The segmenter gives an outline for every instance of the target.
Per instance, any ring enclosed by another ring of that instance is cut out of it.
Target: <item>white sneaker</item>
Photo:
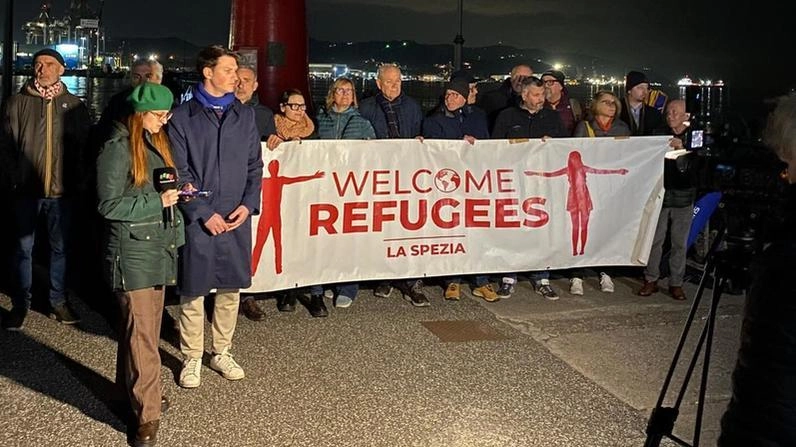
[[[195,388],[199,386],[201,381],[200,372],[201,374],[202,361],[201,357],[197,358],[192,358],[184,360],[182,369],[180,373],[179,381],[179,385],[184,388]]]
[[[580,296],[584,295],[583,284],[583,280],[580,278],[570,278],[570,287],[569,292],[570,294]]]
[[[600,275],[600,283],[601,291],[607,293],[614,293],[614,284],[611,278],[607,273],[601,272]]]
[[[334,291],[331,289],[325,289],[324,292],[324,297],[328,299],[333,299],[334,297]]]
[[[229,380],[239,380],[245,377],[244,371],[229,352],[228,348],[225,348],[222,353],[213,355],[209,364],[210,368],[220,373],[225,378]]]
[[[346,308],[350,307],[353,302],[353,299],[344,295],[338,295],[338,296],[334,304],[336,308]]]

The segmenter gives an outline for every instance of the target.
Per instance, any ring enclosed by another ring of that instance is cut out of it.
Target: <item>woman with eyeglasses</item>
[[[134,112],[122,123],[116,122],[97,159],[97,175],[98,211],[104,219],[103,246],[103,273],[115,294],[121,309],[117,363],[117,385],[124,389],[130,401],[137,424],[134,446],[150,446],[155,444],[162,410],[169,404],[162,396],[161,377],[161,362],[158,350],[165,287],[176,284],[177,270],[177,248],[184,240],[181,215],[175,206],[178,200],[176,172],[164,168],[175,168],[168,138],[162,128],[171,116],[170,110],[174,97],[167,87],[151,83],[143,83],[135,88],[128,98]],[[176,187],[169,189],[157,188],[170,183]]]
[[[330,87],[326,99],[325,107],[317,115],[318,127],[318,136],[322,139],[368,139],[375,138],[375,132],[370,122],[360,115],[357,108],[358,107],[355,88],[351,79],[340,77]]]
[[[573,137],[610,137],[631,136],[631,131],[628,125],[619,118],[621,111],[621,101],[610,91],[598,91],[593,98],[590,107],[590,118],[579,122],[575,128]],[[582,269],[573,269],[569,271],[570,279],[570,294],[580,296],[584,295],[583,278],[586,272]],[[609,273],[605,269],[599,272],[599,283],[601,292],[614,293],[615,286]],[[573,241],[576,237],[573,223]],[[585,241],[580,242],[585,245]],[[585,220],[588,221],[588,215]],[[573,243],[573,251],[575,250]]]
[[[307,107],[305,99],[302,92],[297,89],[289,89],[282,93],[279,103],[280,113],[275,114],[274,118],[276,129],[276,135],[269,136],[267,143],[267,147],[272,148],[276,148],[280,142],[284,141],[299,140],[317,137],[315,131],[315,125],[306,112]]]
[[[370,139],[375,138],[375,132],[370,122],[359,114],[355,87],[353,82],[348,78],[342,77],[334,81],[330,87],[326,98],[325,107],[321,109],[317,117],[318,125],[318,136],[322,139]],[[347,308],[352,304],[358,292],[359,287],[358,283],[346,283],[337,285],[334,306],[340,308]]]
[[[302,92],[297,89],[290,89],[283,92],[279,102],[280,112],[274,115],[276,135],[272,135],[268,138],[267,147],[273,149],[282,141],[298,140],[316,138],[315,125],[306,113],[307,106]],[[305,304],[312,317],[328,317],[328,311],[323,300],[323,286],[317,285],[310,287],[310,300]],[[302,292],[299,290],[292,290],[277,296],[277,307],[280,312],[294,312],[298,297]]]
[[[590,117],[586,120],[580,121],[575,128],[573,136],[579,137],[630,136],[631,132],[629,126],[619,118],[621,113],[621,102],[612,92],[606,91],[600,91],[595,94],[590,106]]]

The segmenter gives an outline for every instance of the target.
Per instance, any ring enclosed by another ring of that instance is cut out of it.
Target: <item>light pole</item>
[[[464,39],[462,35],[463,7],[463,0],[458,0],[458,7],[459,30],[454,40],[454,70],[462,70],[462,50],[464,42]]]
[[[6,13],[5,28],[3,50],[3,70],[2,91],[2,95],[4,99],[8,98],[11,94],[12,87],[13,67],[13,47],[13,0],[6,0]]]
[[[86,51],[85,42],[86,44],[86,37],[81,35],[80,39],[81,43],[79,48],[80,52],[79,56],[81,67],[78,68],[81,68],[86,65],[84,59],[85,59]]]

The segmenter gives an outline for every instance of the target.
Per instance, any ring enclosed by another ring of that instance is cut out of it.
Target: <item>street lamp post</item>
[[[3,50],[3,70],[2,91],[2,95],[4,99],[9,97],[11,95],[13,72],[13,46],[13,0],[6,0],[6,12],[5,28]]]
[[[454,40],[454,70],[462,70],[462,52],[464,41],[462,34],[463,8],[463,0],[459,0],[458,5],[459,31]]]

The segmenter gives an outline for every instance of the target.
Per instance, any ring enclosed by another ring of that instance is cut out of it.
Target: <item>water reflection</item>
[[[96,121],[112,95],[124,89],[128,84],[128,78],[88,78],[80,76],[63,76],[62,80],[70,92],[84,100],[88,106],[92,117]],[[416,99],[420,104],[425,113],[436,106],[443,92],[444,82],[403,81],[402,88],[405,94]],[[597,90],[604,89],[613,91],[619,95],[618,87],[612,85],[598,86],[586,85],[568,86],[570,96],[582,101],[584,107],[588,107],[588,101]],[[311,95],[316,110],[325,103],[325,99],[329,86],[334,81],[331,79],[312,79],[310,83]],[[357,93],[359,98],[375,94],[377,90],[375,80],[358,80],[357,85]],[[479,94],[483,94],[498,87],[501,83],[488,81],[479,83]],[[24,76],[14,76],[12,84],[12,91],[17,92],[28,78]]]
[[[96,122],[103,109],[112,95],[121,90],[127,85],[127,80],[123,78],[89,78],[81,76],[64,76],[61,79],[69,91],[83,100],[89,108],[89,112]],[[20,90],[29,77],[24,76],[14,76],[12,82],[12,92],[16,93]],[[3,96],[0,92],[0,100]]]

